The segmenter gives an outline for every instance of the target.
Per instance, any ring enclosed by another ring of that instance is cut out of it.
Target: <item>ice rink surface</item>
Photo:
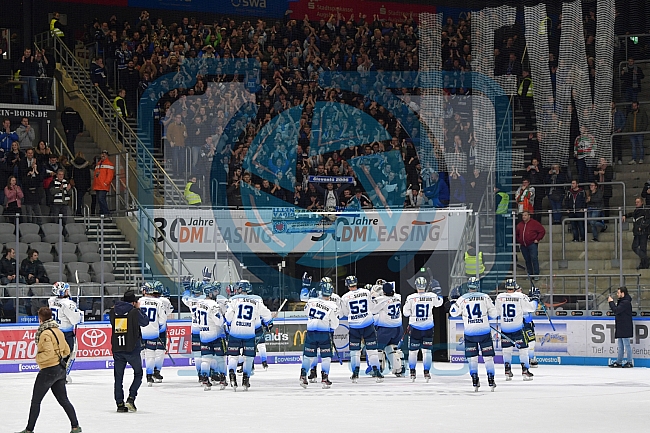
[[[363,374],[357,384],[350,383],[348,365],[333,364],[330,378],[334,383],[330,389],[322,389],[320,382],[303,389],[298,385],[299,365],[270,365],[266,372],[258,365],[249,391],[214,388],[208,392],[198,385],[194,368],[165,368],[162,372],[165,381],[150,388],[143,384],[136,401],[138,413],[117,414],[113,395],[113,371],[73,371],[73,383],[67,386],[69,396],[76,409],[84,433],[153,432],[315,432],[319,431],[392,432],[428,431],[437,432],[467,431],[476,432],[580,432],[648,431],[647,409],[650,402],[650,371],[644,368],[614,369],[603,367],[557,366],[544,365],[532,370],[536,376],[532,382],[523,382],[519,367],[512,367],[515,376],[511,382],[505,382],[502,365],[497,365],[497,389],[491,393],[481,364],[481,391],[474,393],[469,375],[456,376],[434,375],[430,383],[425,383],[418,364],[418,378],[414,384],[407,378],[387,377],[382,384]],[[26,426],[35,372],[0,375],[2,402],[0,432],[19,432]],[[64,413],[50,392],[44,400],[35,432],[66,433],[71,429]],[[435,369],[446,370],[462,368],[460,364],[435,363]],[[133,374],[127,369],[125,390],[130,383]]]

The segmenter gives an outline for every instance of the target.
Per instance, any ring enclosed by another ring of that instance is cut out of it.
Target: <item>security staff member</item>
[[[470,276],[475,276],[477,267],[478,265],[479,274],[483,274],[485,272],[485,268],[483,262],[483,253],[479,251],[478,257],[477,257],[474,243],[470,243],[467,250],[464,255],[465,269],[465,273]]]
[[[133,290],[129,290],[124,293],[123,299],[117,302],[110,312],[110,321],[112,328],[111,344],[114,361],[114,378],[115,382],[114,395],[117,406],[117,412],[134,412],[138,409],[134,405],[138,390],[142,382],[143,374],[141,354],[141,327],[147,326],[149,322],[148,316],[140,310],[139,303]],[[134,378],[129,390],[129,396],[125,405],[124,400],[123,381],[124,373],[127,363],[131,366],[134,372]]]
[[[202,201],[199,188],[198,188],[196,176],[192,176],[189,180],[185,187],[184,192],[184,196],[188,204],[191,205],[200,206],[202,203]]]
[[[533,128],[531,111],[533,106],[533,82],[529,70],[524,69],[522,72],[522,80],[518,89],[518,93],[521,106],[525,117],[526,123],[526,129],[532,130]]]
[[[65,27],[60,21],[60,16],[59,12],[54,12],[52,18],[50,22],[50,29],[51,33],[53,36],[57,36],[62,39],[64,38],[65,34]]]
[[[120,138],[123,142],[124,138],[124,124],[125,120],[128,116],[125,97],[126,97],[126,89],[119,89],[118,93],[113,102],[113,109],[114,107],[116,117],[123,118],[124,122],[118,122],[118,129],[121,136]]]

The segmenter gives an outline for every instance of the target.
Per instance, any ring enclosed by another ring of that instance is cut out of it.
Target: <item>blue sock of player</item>
[[[423,350],[423,366],[424,370],[429,370],[431,369],[432,361],[432,351],[430,350]]]
[[[329,374],[331,361],[331,358],[327,357],[323,358],[322,357],[321,366],[322,373]]]
[[[350,362],[351,368],[354,373],[355,369],[360,367],[360,351],[350,351]]]
[[[216,371],[219,373],[227,374],[226,357],[224,356],[217,356],[215,360],[216,366]]]
[[[267,351],[266,344],[264,343],[259,343],[257,347],[260,355],[261,361],[265,362],[266,360],[267,362]]]
[[[512,362],[513,347],[506,347],[508,348],[503,348],[502,352],[503,356],[504,363],[508,363],[511,364]]]
[[[473,356],[469,358],[468,359],[470,376],[478,373],[478,358],[477,356]]]
[[[149,349],[145,349],[145,359],[146,373],[147,375],[152,374],[154,373],[155,361],[155,350]]]
[[[524,363],[525,368],[529,368],[530,367],[529,360],[529,352],[528,348],[521,348],[520,350],[519,348],[519,353],[520,363]]]
[[[494,376],[495,372],[495,367],[494,360],[492,356],[484,356],[484,362],[487,372],[488,375],[490,375]],[[471,372],[471,363],[470,365],[470,374]]]
[[[158,371],[162,370],[163,364],[164,362],[165,352],[164,350],[156,349],[155,354],[155,369],[160,370]]]
[[[211,361],[211,356],[206,355],[201,358],[201,370],[200,372],[202,376],[210,376],[210,369]]]
[[[378,350],[368,350],[366,351],[367,355],[367,358],[369,361],[370,366],[374,367],[378,367],[376,368],[380,370]]]
[[[229,356],[228,359],[227,368],[228,366],[228,371],[237,369],[238,360],[238,356]]]
[[[315,357],[307,357],[303,355],[302,363],[301,368],[308,372],[316,360],[317,363],[317,358]]]
[[[529,352],[529,360],[535,360],[535,350],[536,342],[534,341],[532,341],[528,343],[529,347],[528,346]]]
[[[310,368],[316,368],[318,363],[318,359],[317,357],[313,357],[309,359],[311,359],[311,363]]]
[[[415,351],[411,350],[409,352],[408,362],[409,360],[409,368],[411,369],[416,369],[418,351],[416,349]]]
[[[245,357],[243,355],[239,355],[238,360],[238,365],[241,364],[243,364],[245,361]]]
[[[244,359],[243,372],[248,375],[250,376],[252,370],[254,359],[254,357],[245,356]]]

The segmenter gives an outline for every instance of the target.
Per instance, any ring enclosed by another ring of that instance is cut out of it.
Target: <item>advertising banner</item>
[[[257,17],[282,18],[289,7],[288,0],[226,0],[222,1],[204,0],[128,0],[128,6],[132,7],[157,9],[205,12],[229,15],[243,15]]]
[[[226,246],[233,252],[277,253],[281,254],[298,253],[336,253],[340,256],[371,252],[420,251],[452,251],[457,248],[465,223],[467,212],[463,210],[420,210],[416,212],[406,210],[346,212],[336,214],[301,212],[292,207],[282,208],[262,208],[250,212],[242,210],[178,209],[153,209],[154,220],[165,237],[182,252],[213,252],[217,249],[225,252]],[[221,220],[228,223],[220,225]]]
[[[614,318],[602,317],[563,318],[553,317],[554,331],[545,316],[540,316],[535,322],[536,345],[535,354],[538,361],[542,364],[599,365],[607,365],[615,360],[617,356],[617,343],[614,337],[615,333],[615,327]],[[650,320],[643,318],[634,319],[634,336],[632,340],[632,348],[635,366],[650,366],[650,342],[648,332],[650,325]],[[465,362],[463,339],[463,321],[451,317],[448,329],[449,355],[451,362]],[[493,339],[497,356],[497,361],[501,361],[501,337],[493,331]],[[497,327],[495,322],[492,327]]]
[[[412,12],[414,20],[418,19],[418,14],[423,12],[436,13],[436,6],[432,5],[410,4],[389,2],[363,1],[349,2],[342,0],[300,0],[289,5],[293,11],[291,17],[298,20],[302,20],[307,13],[310,20],[328,20],[332,14],[336,17],[337,12],[341,12],[346,21],[353,14],[357,21],[359,14],[366,14],[366,21],[372,22],[373,15],[379,15],[381,20],[403,21],[405,15],[409,16]]]

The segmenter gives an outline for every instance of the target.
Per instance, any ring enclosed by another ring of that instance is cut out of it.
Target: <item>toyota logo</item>
[[[84,332],[81,337],[82,342],[89,347],[94,348],[100,347],[106,343],[107,339],[105,332],[97,329],[89,329]]]

